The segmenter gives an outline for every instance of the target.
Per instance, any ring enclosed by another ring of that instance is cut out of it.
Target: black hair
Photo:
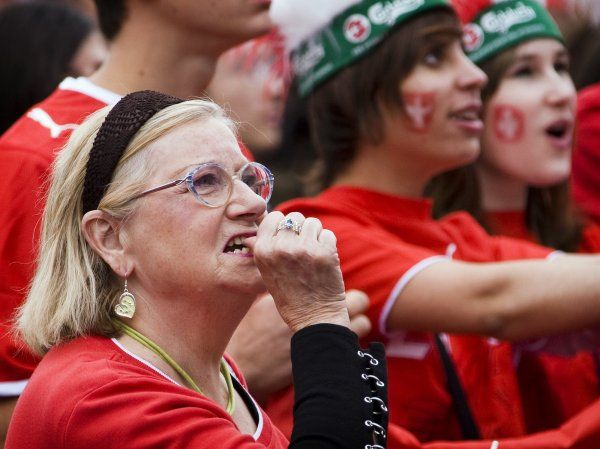
[[[114,39],[121,30],[124,22],[127,17],[127,9],[125,0],[94,0],[96,7],[99,25],[102,32],[106,39],[110,41]]]
[[[2,64],[0,71],[0,133],[4,131],[31,106],[48,96],[56,87],[64,77],[70,74],[70,63],[81,44],[94,28],[94,24],[87,16],[70,6],[57,3],[42,2],[38,3],[8,5],[0,10],[0,60]]]

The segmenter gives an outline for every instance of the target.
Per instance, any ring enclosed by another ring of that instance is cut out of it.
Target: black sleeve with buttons
[[[293,336],[291,348],[295,394],[294,415],[294,426],[289,447],[296,449],[385,449],[388,419],[387,404],[387,374],[384,347],[379,343],[372,343],[368,349],[360,349],[357,335],[345,327],[332,324],[317,324],[300,330]]]

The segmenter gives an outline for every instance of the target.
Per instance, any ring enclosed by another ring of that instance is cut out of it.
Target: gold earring
[[[127,279],[125,279],[124,286],[124,292],[120,295],[118,303],[114,306],[114,311],[117,315],[121,317],[125,317],[131,319],[135,312],[136,306],[135,302],[135,298],[132,293],[128,291],[127,286]]]

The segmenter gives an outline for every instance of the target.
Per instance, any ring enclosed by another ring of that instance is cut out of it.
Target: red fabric
[[[60,448],[65,449],[104,449],[122,447],[140,449],[213,448],[228,449],[287,448],[288,442],[261,410],[262,426],[255,441],[251,435],[241,434],[233,420],[222,407],[211,400],[173,382],[124,352],[112,340],[101,337],[89,337],[78,339],[52,349],[43,359],[16,406],[6,442],[6,449]]]
[[[242,153],[250,162],[254,162],[255,160],[254,156],[244,143],[240,140],[238,138],[238,144]]]
[[[468,23],[473,21],[483,10],[488,8],[498,2],[493,0],[451,0],[452,5],[456,12],[462,23]],[[562,11],[567,9],[569,0],[547,0],[544,2],[540,2],[548,9],[555,11]]]
[[[472,21],[485,9],[493,5],[494,2],[491,0],[452,0],[452,5],[456,12],[462,23],[468,23]]]
[[[415,201],[357,188],[337,187],[328,190],[316,198],[295,200],[279,206],[284,213],[296,210],[306,215],[320,218],[325,227],[334,231],[338,239],[338,246],[346,287],[362,289],[370,296],[371,304],[368,314],[375,327],[367,340],[385,340],[388,356],[390,421],[413,432],[421,442],[439,439],[458,440],[460,434],[446,386],[445,376],[437,353],[432,348],[431,334],[409,332],[388,333],[379,321],[389,296],[402,277],[423,266],[418,263],[434,263],[453,251],[453,259],[482,262],[545,257],[552,251],[532,244],[503,237],[490,237],[468,214],[458,213],[439,221],[430,219],[431,205],[428,201]],[[512,363],[512,351],[510,346],[477,337],[451,336],[450,344],[456,364],[483,435],[490,438],[524,435],[525,431],[517,382]],[[270,404],[266,411],[278,425],[282,416],[276,414],[278,408]]]
[[[600,253],[600,225],[594,223],[586,226],[583,232],[583,236],[582,241],[579,252],[584,253]]]
[[[524,352],[520,359],[518,375],[528,433],[557,427],[599,398],[600,389],[594,355],[590,353],[581,353],[571,357],[564,357],[546,354],[539,354]],[[523,211],[505,211],[490,213],[486,216],[494,234],[534,241],[533,237],[527,228]],[[600,252],[600,232],[598,226],[590,225],[584,231],[581,252]]]
[[[48,171],[56,153],[64,144],[72,130],[66,129],[53,138],[49,128],[25,115],[0,138],[0,194],[1,203],[0,210],[0,395],[6,382],[28,379],[38,361],[10,336],[10,323],[15,309],[23,300],[25,290],[33,274],[39,230],[39,222],[44,203],[43,198]],[[43,109],[59,125],[80,123],[85,117],[106,104],[76,91],[58,89],[48,98],[34,107]]]
[[[501,212],[488,213],[486,217],[492,230],[493,234],[502,235],[534,242],[535,238],[527,228],[523,211],[501,211]],[[588,223],[583,230],[582,237],[578,253],[600,253],[600,225],[593,223]]]
[[[573,154],[572,181],[572,190],[575,201],[589,217],[600,224],[600,82],[582,90],[578,96],[577,124],[576,128],[575,147]]]
[[[440,441],[422,444],[411,434],[405,430],[394,425],[390,425],[388,431],[388,449],[395,449],[520,449],[597,449],[600,439],[600,401],[597,401],[558,429],[535,434],[520,438],[504,439],[495,442],[491,440],[454,442]]]

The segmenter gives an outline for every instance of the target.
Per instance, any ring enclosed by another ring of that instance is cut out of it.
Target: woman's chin
[[[257,272],[255,276],[250,275],[246,276],[242,279],[238,279],[235,283],[229,283],[223,286],[224,291],[228,291],[233,292],[240,294],[245,294],[253,298],[261,294],[266,292],[266,288],[262,279],[257,269]]]

